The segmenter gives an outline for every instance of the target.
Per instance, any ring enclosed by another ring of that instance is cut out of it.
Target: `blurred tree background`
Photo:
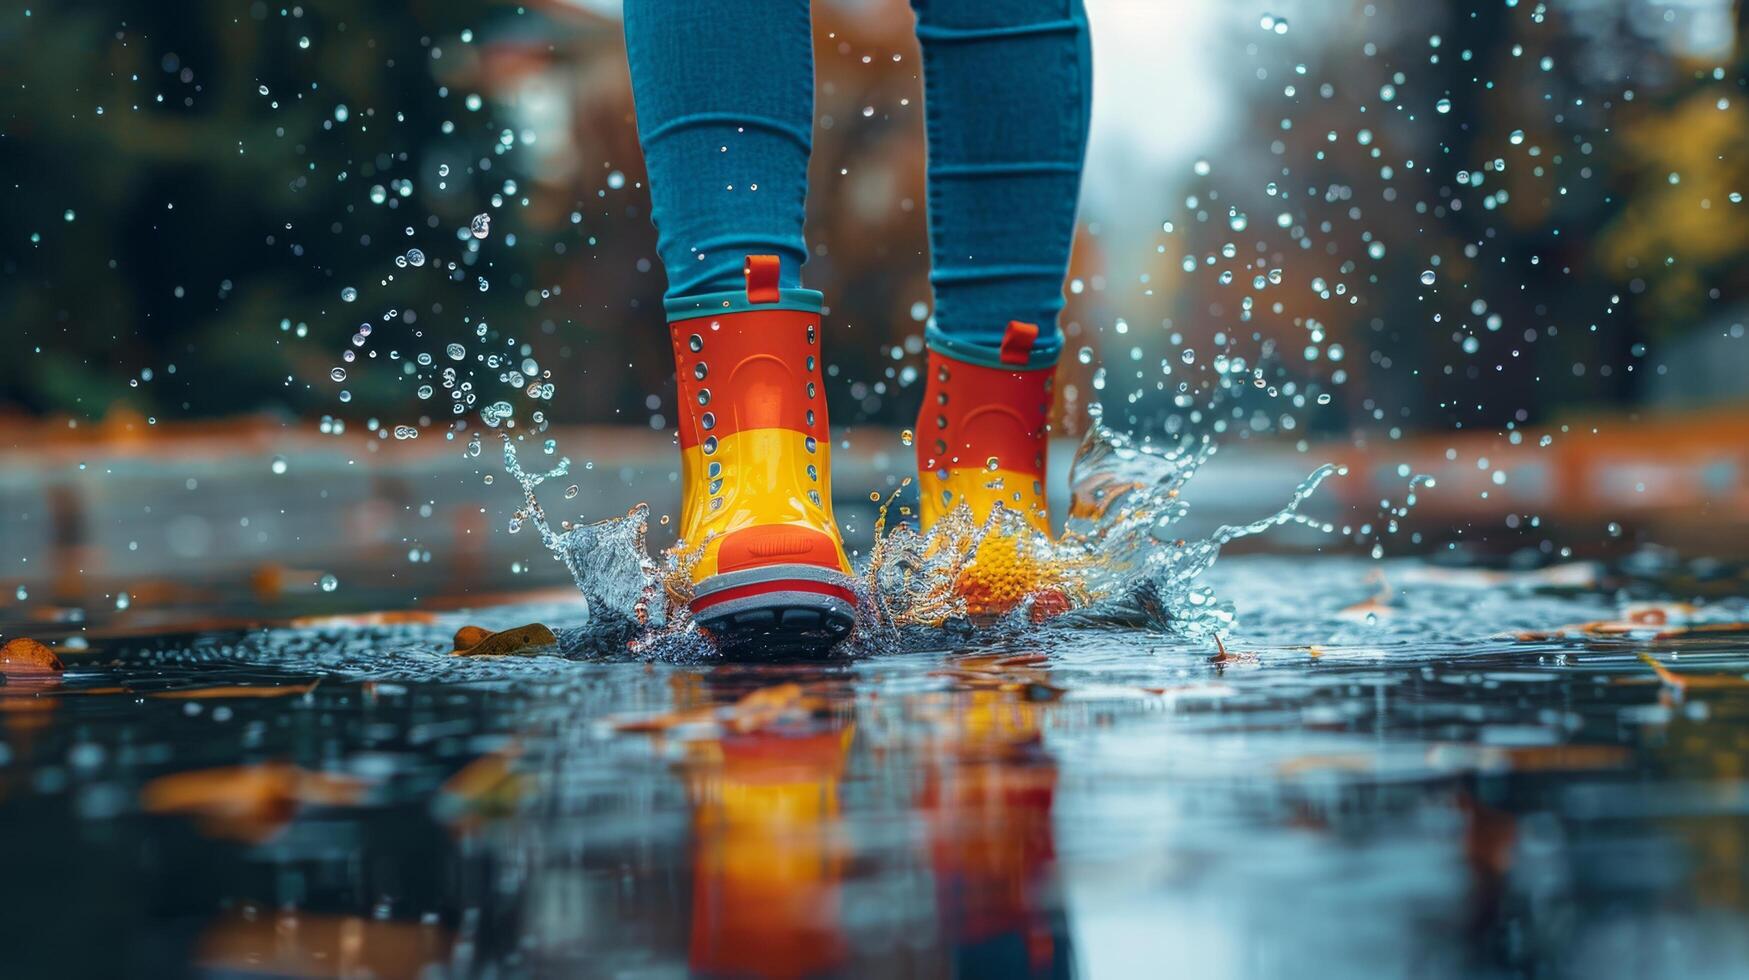
[[[619,29],[611,4],[267,3],[64,0],[0,13],[0,163],[8,229],[0,241],[0,310],[19,344],[0,364],[0,412],[98,417],[119,406],[158,419],[265,411],[443,426],[452,415],[444,396],[418,397],[452,341],[476,347],[482,320],[503,364],[458,364],[484,403],[550,373],[552,421],[666,426],[674,393],[660,325],[661,268],[656,264]],[[1107,368],[1101,398],[1125,397],[1139,423],[1164,416],[1183,376],[1178,349],[1276,355],[1269,381],[1332,404],[1310,420],[1321,429],[1515,425],[1579,406],[1642,400],[1663,346],[1708,330],[1727,336],[1745,299],[1745,7],[1720,0],[1305,2],[1268,13],[1234,4],[1220,64],[1242,107],[1192,172],[1158,175],[1174,202],[1158,214],[1086,214],[1065,319],[1071,353],[1086,345]],[[817,0],[817,115],[807,278],[832,298],[833,420],[901,425],[909,421],[928,298],[918,61],[903,0]],[[1087,402],[1096,360],[1067,358],[1067,411]],[[467,232],[479,213],[493,218],[486,239]]]

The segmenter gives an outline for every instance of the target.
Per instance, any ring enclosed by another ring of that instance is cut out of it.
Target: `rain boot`
[[[857,599],[832,507],[829,430],[820,359],[821,306],[818,292],[778,288],[778,257],[758,254],[746,259],[746,290],[670,302],[670,330],[678,377],[683,496],[680,536],[685,547],[698,553],[691,570],[691,611],[700,624],[730,651],[791,653],[823,651],[845,637],[854,625]]]
[[[999,614],[1048,585],[1051,576],[1037,545],[1051,538],[1045,490],[1048,437],[1047,420],[1052,397],[1054,366],[1028,367],[1039,330],[1032,324],[1016,321],[1009,323],[1000,349],[999,366],[971,363],[931,348],[925,394],[914,435],[918,463],[921,519],[925,533],[961,505],[968,507],[974,523],[983,526],[998,504],[1019,517],[994,526],[955,583],[973,615]]]

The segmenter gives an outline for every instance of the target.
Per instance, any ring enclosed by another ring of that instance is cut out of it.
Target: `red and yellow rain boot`
[[[973,616],[1004,613],[1025,597],[1060,593],[1052,570],[1036,545],[1051,536],[1045,491],[1049,414],[1055,365],[1032,366],[1032,351],[1038,336],[1037,325],[1015,321],[1009,324],[1000,348],[1000,367],[973,363],[930,348],[927,384],[914,438],[918,461],[922,528],[927,532],[962,503],[969,507],[973,520],[982,526],[998,503],[1018,516],[1031,533],[1011,523],[1009,533],[994,532],[984,540],[955,583]]]
[[[779,258],[755,254],[747,259],[745,292],[714,294],[669,305],[670,329],[678,376],[683,495],[680,538],[687,547],[703,549],[692,569],[691,612],[726,647],[787,652],[823,650],[847,635],[854,624],[856,602],[849,566],[832,512],[829,430],[820,359],[821,297],[816,291],[779,288]]]

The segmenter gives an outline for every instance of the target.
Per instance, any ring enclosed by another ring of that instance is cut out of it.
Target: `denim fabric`
[[[777,254],[781,262],[780,286],[798,288],[806,250],[802,232],[813,112],[812,38],[808,0],[625,0],[624,24],[638,125],[649,180],[659,253],[668,275],[668,300],[741,288],[746,254]]]
[[[930,344],[955,356],[993,363],[1010,319],[1039,324],[1033,364],[1053,364],[1063,345],[1057,321],[1074,229],[1075,212],[1089,123],[1092,60],[1082,0],[912,0],[922,47],[929,161],[927,187],[935,318]],[[625,0],[625,27],[637,113],[671,306],[674,301],[739,288],[743,256],[753,251],[779,254],[784,288],[797,288],[806,251],[802,233],[813,100],[808,0]]]

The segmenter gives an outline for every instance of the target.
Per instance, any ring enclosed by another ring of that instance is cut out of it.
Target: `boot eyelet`
[[[949,402],[949,396],[947,392],[943,391],[944,392],[938,392],[937,399],[939,405],[946,406]]]
[[[810,479],[817,482],[818,480],[818,472],[816,466],[810,463],[806,468],[807,473]]]
[[[698,404],[702,406],[709,404],[711,397],[711,391],[707,388],[701,388],[698,393],[697,398]]]
[[[815,370],[817,361],[813,355],[807,355],[805,362],[806,370],[811,371]]]
[[[806,410],[806,424],[811,427],[815,424],[816,418],[815,412],[811,409]]]
[[[705,379],[708,373],[708,369],[706,363],[700,362],[694,366],[693,372],[696,379],[701,381]]]
[[[811,502],[817,507],[823,508],[824,505],[820,493],[816,490],[809,490],[808,495]]]
[[[814,398],[816,395],[816,387],[815,383],[810,381],[806,385],[806,393],[808,398]]]
[[[937,439],[935,442],[935,450],[937,454],[945,454],[947,451],[947,443],[941,439]]]
[[[938,368],[937,376],[939,381],[944,383],[950,381],[950,374],[946,366],[942,366]]]
[[[946,430],[948,423],[945,415],[937,415],[936,422],[938,429]]]
[[[713,496],[720,493],[724,482],[720,479],[718,479],[713,481],[709,484],[708,491]]]
[[[702,350],[703,344],[703,340],[701,335],[695,333],[690,336],[688,342],[689,349],[694,352],[698,352]]]
[[[812,453],[817,452],[817,440],[811,436],[805,438],[805,448],[807,452]]]
[[[719,497],[711,499],[710,507],[713,511],[720,510],[723,504],[723,499]]]
[[[712,436],[706,438],[702,444],[703,451],[707,456],[715,453],[718,447],[718,441],[716,437]]]
[[[713,429],[716,423],[714,413],[706,412],[700,416],[700,424],[707,431]]]
[[[715,479],[721,475],[722,471],[722,464],[717,461],[712,461],[708,464],[707,471],[707,476],[711,479]]]
[[[817,335],[816,326],[813,324],[809,324],[807,328],[807,343],[812,344],[816,343]]]

